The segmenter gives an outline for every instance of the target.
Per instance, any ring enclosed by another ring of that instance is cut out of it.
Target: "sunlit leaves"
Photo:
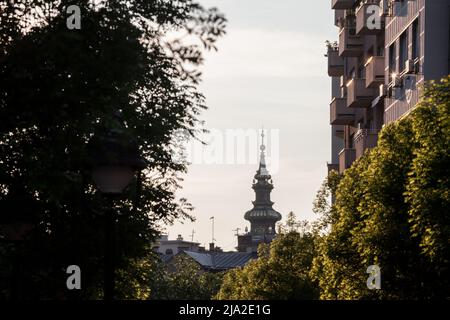
[[[325,198],[334,190],[327,183],[319,193],[315,210],[324,216],[318,225],[321,229],[328,228],[329,232],[318,239],[318,254],[314,260],[311,275],[320,286],[322,299],[407,299],[449,297],[450,237],[449,193],[450,187],[449,153],[450,147],[450,94],[449,77],[438,83],[431,83],[425,87],[421,103],[409,116],[384,128],[379,138],[378,146],[355,163],[343,175],[337,187],[335,204],[329,207]],[[365,286],[365,269],[372,264],[380,265],[382,276],[382,290],[369,292]]]
[[[294,214],[290,212],[287,224],[281,228],[281,233],[268,245],[261,244],[258,251],[258,259],[249,262],[244,268],[232,270],[225,274],[221,288],[216,297],[218,299],[260,300],[275,299],[316,299],[318,295],[317,287],[313,284],[309,274],[313,258],[316,253],[314,242],[314,235],[310,230],[308,224],[304,222],[297,222]]]

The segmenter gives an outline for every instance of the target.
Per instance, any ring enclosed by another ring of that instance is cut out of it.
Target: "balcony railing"
[[[339,77],[343,75],[344,73],[344,60],[343,58],[339,56],[339,53],[338,48],[329,47],[327,54],[328,60],[328,75],[331,77]]]
[[[380,14],[380,0],[365,0],[358,8],[356,11],[356,34],[361,35],[373,35],[380,34],[384,27],[384,16]]]
[[[332,0],[331,3],[331,4],[332,9],[351,9],[354,5],[356,1],[357,0]]]
[[[366,79],[360,79],[356,78],[350,80],[347,84],[347,107],[352,108],[365,108],[370,107],[373,100],[376,97],[375,90],[371,88],[366,88]]]
[[[364,154],[365,150],[373,148],[377,145],[378,135],[378,130],[372,129],[359,129],[356,133],[354,137],[354,144],[356,152],[356,159],[358,159]]]
[[[379,56],[369,58],[365,65],[366,71],[366,88],[375,88],[379,86],[384,83],[385,73],[385,57]]]
[[[356,150],[352,148],[353,149],[343,149],[339,154],[339,171],[340,173],[344,172],[347,168],[349,168],[356,159]]]
[[[330,104],[330,125],[348,125],[353,123],[355,115],[352,109],[347,108],[347,98],[334,98]]]
[[[363,37],[359,36],[355,34],[356,31],[352,27],[346,26],[341,29],[339,36],[339,55],[342,57],[357,57],[363,54],[363,49],[364,41]]]

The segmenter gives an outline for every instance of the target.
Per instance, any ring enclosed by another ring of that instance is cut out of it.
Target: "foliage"
[[[314,236],[305,222],[297,222],[294,214],[291,212],[288,217],[286,225],[280,230],[284,233],[279,234],[270,244],[261,244],[258,253],[258,259],[249,262],[244,268],[231,270],[225,274],[221,288],[216,297],[217,299],[240,300],[258,300],[275,299],[279,300],[290,299],[314,299],[318,297],[318,293],[309,276],[309,271],[315,253]]]
[[[379,138],[378,146],[358,160],[342,176],[336,190],[336,202],[328,207],[324,198],[334,189],[327,185],[319,193],[316,202],[316,211],[323,214],[318,230],[328,229],[322,236],[317,238],[318,255],[314,260],[311,275],[320,288],[321,299],[403,299],[450,298],[449,287],[450,241],[448,209],[449,203],[449,162],[450,120],[449,77],[438,84],[431,84],[425,87],[421,102],[409,116],[384,128]],[[371,264],[381,266],[382,285],[381,290],[369,291],[366,286],[368,275],[364,273]]]
[[[160,276],[159,269],[159,257],[154,252],[150,252],[142,258],[137,258],[129,259],[124,268],[117,270],[116,289],[117,293],[116,295],[117,299],[126,300],[134,299],[145,300],[149,299],[152,291],[152,284],[155,283]]]
[[[426,89],[426,95],[414,115],[413,122],[414,140],[417,145],[407,188],[406,200],[410,207],[409,215],[413,236],[418,238],[423,254],[434,264],[439,265],[439,269],[448,268],[450,256],[450,218],[448,207],[450,200],[450,115],[450,76],[439,83],[432,83]],[[445,270],[436,270],[440,272]]]
[[[320,215],[320,219],[316,220],[314,223],[314,227],[317,232],[319,232],[326,229],[327,227],[335,222],[337,218],[337,213],[334,206],[330,203],[330,198],[333,202],[336,195],[337,188],[341,179],[341,175],[336,171],[332,170],[329,173],[318,192],[315,199],[313,203],[313,212]]]
[[[160,264],[159,267],[158,277],[154,277],[154,281],[151,285],[152,291],[149,299],[164,300],[209,300],[216,294],[220,287],[222,281],[223,273],[218,273],[203,271],[200,266],[188,256],[184,254],[178,254],[172,258],[168,265]]]
[[[39,299],[101,298],[104,214],[111,205],[117,214],[117,263],[118,271],[140,279],[141,259],[148,255],[146,248],[158,233],[158,222],[170,223],[179,218],[191,219],[192,206],[184,199],[176,201],[175,192],[180,186],[179,174],[186,171],[187,164],[174,159],[180,145],[174,137],[181,129],[193,138],[201,127],[199,115],[206,108],[203,95],[197,90],[201,75],[197,68],[203,61],[203,50],[215,49],[216,41],[224,34],[225,18],[215,9],[207,10],[194,1],[113,0],[100,3],[86,0],[71,1],[25,0],[10,1],[0,0],[0,149],[0,216],[12,212],[32,217],[34,228],[29,240],[15,250],[23,268],[21,298]],[[141,183],[133,182],[123,196],[109,203],[93,187],[87,162],[86,146],[89,138],[103,128],[113,126],[113,116],[119,109],[122,113],[129,134],[136,138],[141,152],[149,164],[141,176]],[[69,293],[65,286],[66,267],[73,264],[80,265],[83,276],[83,291]],[[82,27],[79,31],[66,28],[66,5],[76,3],[81,9]],[[117,294],[126,298],[144,298],[149,294],[126,288]],[[10,276],[3,272],[0,276],[0,295],[8,298],[12,295],[2,279]],[[0,271],[11,262],[12,253],[3,255],[0,261]]]
[[[329,40],[325,41],[325,46],[326,46],[328,51],[333,50],[337,50],[335,49],[339,48],[339,45],[337,41],[332,41]]]

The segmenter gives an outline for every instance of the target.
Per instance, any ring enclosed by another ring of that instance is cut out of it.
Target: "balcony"
[[[354,113],[352,109],[347,108],[347,99],[345,98],[334,98],[330,104],[330,124],[333,125],[348,125],[353,123],[354,121]]]
[[[344,172],[347,168],[349,168],[356,159],[356,150],[354,149],[343,149],[339,154],[339,171],[340,173]]]
[[[370,107],[373,100],[376,97],[375,90],[371,88],[366,88],[366,79],[359,79],[355,78],[350,80],[347,84],[347,107],[352,108],[365,108]]]
[[[376,35],[381,33],[384,27],[384,16],[380,15],[380,9],[379,5],[380,1],[378,0],[366,0],[356,11],[356,35]],[[374,19],[375,16],[377,20]]]
[[[343,10],[335,10],[335,16],[334,18],[335,22],[335,26],[338,27],[339,27],[343,26],[344,21],[344,17],[345,11]]]
[[[358,159],[364,154],[365,150],[373,148],[377,145],[378,135],[378,130],[370,129],[361,129],[356,132],[354,139],[354,144],[356,152],[356,159]]]
[[[339,77],[343,75],[344,73],[344,60],[343,58],[339,56],[339,52],[337,46],[336,48],[332,47],[329,47],[328,50],[327,54],[328,60],[328,75],[331,77]]]
[[[384,84],[385,72],[385,58],[381,56],[377,56],[369,58],[365,65],[366,71],[366,88],[376,88],[383,84]]]
[[[350,27],[346,26],[341,29],[339,36],[339,55],[342,57],[357,57],[363,54],[363,49],[364,41],[363,37],[361,37],[355,34],[356,30]]]
[[[332,0],[331,3],[332,10],[333,9],[338,10],[347,9],[351,9],[354,5],[356,1],[357,0]]]

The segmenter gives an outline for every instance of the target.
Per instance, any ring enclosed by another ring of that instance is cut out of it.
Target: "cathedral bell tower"
[[[273,184],[272,179],[266,167],[264,137],[264,129],[261,134],[262,138],[262,143],[260,147],[260,160],[259,167],[254,177],[252,188],[255,192],[255,201],[253,201],[253,208],[245,213],[244,218],[250,222],[251,227],[249,233],[238,237],[238,250],[242,252],[256,252],[257,248],[260,243],[268,243],[275,237],[276,231],[275,226],[277,221],[280,221],[282,217],[280,213],[273,209],[274,202],[271,201],[270,194],[273,188]]]

